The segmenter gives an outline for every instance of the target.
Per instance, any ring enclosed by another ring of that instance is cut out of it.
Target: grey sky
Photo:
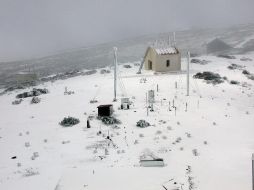
[[[254,0],[0,0],[0,61],[30,58],[36,56],[41,56],[57,52],[65,49],[88,46],[93,44],[122,39],[145,34],[163,32],[194,27],[208,27],[229,25],[254,22]]]

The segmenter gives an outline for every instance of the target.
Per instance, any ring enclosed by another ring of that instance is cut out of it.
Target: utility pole
[[[148,94],[146,92],[146,103],[147,115],[148,117]]]
[[[117,47],[114,47],[114,97],[113,101],[117,101],[116,96],[117,88],[116,90],[117,86]]]
[[[187,52],[187,96],[189,96],[189,71],[190,57],[190,52]]]
[[[252,190],[254,190],[254,154],[252,154]]]

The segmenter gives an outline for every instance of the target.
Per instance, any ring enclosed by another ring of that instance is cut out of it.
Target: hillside
[[[29,69],[34,72],[40,77],[47,76],[53,74],[76,70],[100,68],[106,66],[111,65],[113,61],[113,48],[114,46],[118,47],[119,57],[119,62],[122,63],[137,61],[141,61],[148,46],[153,45],[157,40],[157,44],[168,43],[168,37],[170,33],[163,33],[161,34],[153,34],[130,39],[102,44],[91,47],[79,48],[66,51],[52,55],[36,59],[20,61],[0,63],[0,87],[8,84],[15,83],[15,74],[21,71],[26,71]],[[196,54],[202,55],[206,54],[205,44],[215,38],[220,38],[231,46],[237,48],[232,50],[232,53],[237,54],[241,54],[252,51],[254,50],[253,46],[254,26],[253,24],[249,24],[245,25],[241,25],[228,28],[202,29],[195,29],[176,32],[176,41],[178,47],[181,51],[184,58],[186,51],[190,51]],[[172,40],[172,31],[171,33],[171,42]]]
[[[237,55],[235,59],[228,59],[211,56],[202,56],[198,58],[210,61],[205,65],[191,63],[191,87],[190,96],[186,96],[186,60],[183,58],[182,73],[173,73],[155,74],[150,71],[143,71],[142,75],[137,75],[138,66],[132,63],[128,63],[132,68],[119,67],[119,82],[118,101],[113,103],[113,73],[109,73],[80,76],[68,79],[44,83],[35,88],[47,88],[50,93],[40,95],[41,102],[37,104],[30,104],[32,97],[26,98],[18,105],[11,105],[17,94],[33,89],[19,90],[0,96],[1,113],[2,117],[0,121],[0,189],[9,190],[18,189],[35,190],[74,190],[89,189],[93,190],[108,189],[175,189],[187,190],[191,189],[210,190],[247,190],[251,189],[251,155],[254,149],[254,131],[253,127],[254,119],[254,81],[248,78],[242,73],[244,69],[254,74],[254,53],[243,55]],[[113,104],[114,110],[114,117],[120,120],[121,124],[107,126],[97,119],[97,106],[101,104]],[[144,153],[148,154],[152,153],[158,157],[164,159],[165,166],[147,168],[139,166],[139,157]],[[222,84],[207,84],[204,80],[192,78],[196,72],[211,71],[227,78]],[[155,90],[155,96],[154,111],[149,111],[147,116],[146,101],[146,94],[148,90]],[[71,116],[79,119],[80,123],[71,127],[63,127],[58,123],[66,116]],[[133,103],[129,110],[120,110],[120,98],[123,93],[130,98]],[[152,125],[145,128],[138,128],[135,123],[141,119],[145,120]],[[74,92],[69,95],[64,95],[65,87]],[[91,121],[91,128],[86,128],[87,120],[90,115]],[[237,64],[233,69],[228,69],[233,64]],[[97,103],[90,103],[90,100],[97,100]],[[126,52],[120,47],[119,52]],[[107,136],[111,138],[112,142],[107,140]],[[238,83],[233,84],[232,79]]]

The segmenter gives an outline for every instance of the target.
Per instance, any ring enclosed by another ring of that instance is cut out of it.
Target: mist
[[[111,41],[121,40],[147,34],[184,30],[193,28],[224,27],[240,24],[254,23],[254,0],[191,0],[120,0],[50,0],[22,0],[0,0],[0,61],[8,61],[22,59],[28,59],[52,54],[69,49],[90,46]]]

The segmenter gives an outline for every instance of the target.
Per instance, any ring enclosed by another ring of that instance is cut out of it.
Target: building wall
[[[153,70],[158,72],[173,71],[180,71],[181,69],[181,57],[180,53],[176,54],[161,55],[157,55],[156,57],[155,66],[153,69]],[[167,60],[170,60],[170,65],[171,66],[167,67],[166,62],[167,64]]]
[[[144,64],[145,70],[150,70],[148,64],[149,59],[151,62],[152,60],[153,67],[153,71],[155,66],[154,64],[156,60],[156,53],[150,46],[147,50],[145,57],[145,63]]]
[[[162,161],[156,161],[150,160],[152,161],[140,161],[140,165],[143,167],[163,167],[164,166],[164,162]]]
[[[176,54],[158,55],[155,51],[155,50],[150,47],[147,50],[145,57],[144,64],[145,71],[146,70],[150,70],[148,64],[149,60],[152,61],[152,70],[158,72],[176,71],[180,71],[181,69],[181,55],[180,53]],[[167,60],[170,60],[170,66],[168,67],[166,66]]]

